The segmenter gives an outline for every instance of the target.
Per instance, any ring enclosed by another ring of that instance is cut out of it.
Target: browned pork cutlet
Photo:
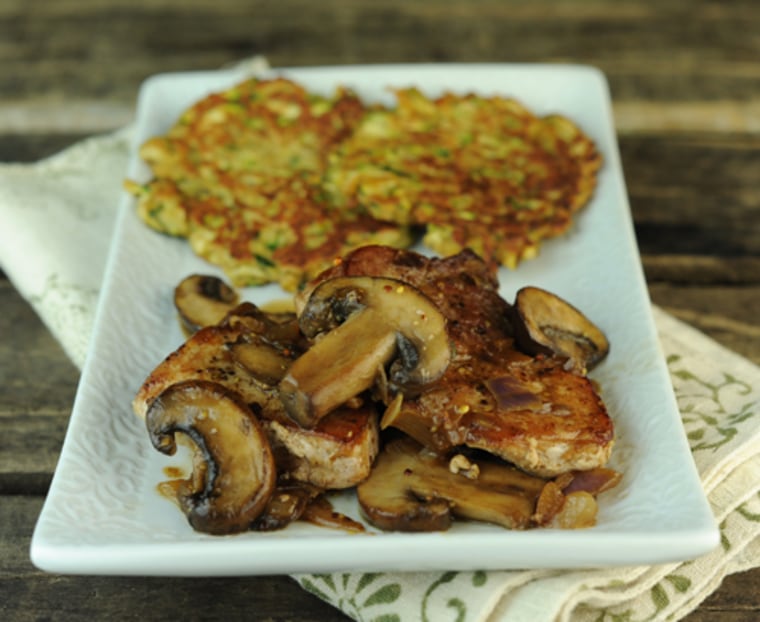
[[[244,312],[236,316],[234,310],[222,324],[202,328],[160,363],[148,376],[138,391],[132,403],[135,414],[143,420],[151,403],[168,387],[185,380],[202,380],[215,382],[231,390],[250,406],[262,423],[274,452],[279,476],[309,483],[324,489],[341,489],[355,485],[368,475],[379,446],[377,416],[374,405],[366,403],[357,408],[344,407],[325,417],[312,429],[304,429],[296,425],[286,414],[277,393],[275,379],[263,377],[245,366],[246,356],[254,348],[262,348],[269,360],[280,360],[283,368],[302,351],[303,346],[297,339],[287,342],[283,339],[269,341],[251,329]],[[277,370],[271,370],[267,373],[276,376]]]
[[[499,296],[497,279],[492,271],[474,254],[468,251],[443,259],[425,257],[411,251],[369,246],[354,251],[333,268],[322,274],[319,281],[338,276],[379,276],[399,279],[413,285],[433,300],[446,317],[453,353],[448,369],[440,379],[426,387],[418,396],[404,401],[398,411],[389,412],[383,423],[400,429],[434,450],[444,453],[462,445],[492,453],[531,473],[548,477],[576,469],[583,470],[604,465],[609,457],[614,439],[613,423],[590,378],[566,368],[564,359],[550,357],[531,357],[516,350],[510,318],[511,306]]]

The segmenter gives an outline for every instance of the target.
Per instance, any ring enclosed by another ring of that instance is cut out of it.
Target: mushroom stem
[[[372,386],[380,369],[384,368],[393,357],[396,350],[396,333],[370,309],[351,317],[345,322],[322,337],[302,356],[293,363],[279,385],[281,399],[288,413],[302,426],[311,426],[333,409]]]
[[[307,338],[314,340],[313,345],[295,361],[279,385],[280,397],[290,417],[302,426],[311,427],[322,417],[346,401],[373,386],[378,378],[386,374],[388,393],[413,394],[442,375],[450,362],[450,349],[445,318],[432,301],[411,285],[397,280],[379,277],[338,277],[323,282],[312,292],[299,317],[299,326]]]
[[[529,528],[537,499],[546,481],[526,474],[507,464],[488,460],[472,461],[460,457],[469,467],[464,473],[442,457],[426,449],[411,439],[406,437],[389,442],[377,458],[372,474],[357,487],[357,496],[362,512],[371,523],[382,529],[405,531],[436,531],[448,529],[452,516],[494,523],[510,529]]]

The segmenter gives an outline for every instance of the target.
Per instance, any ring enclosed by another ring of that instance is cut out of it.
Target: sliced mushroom
[[[545,480],[528,475],[504,463],[487,460],[476,461],[468,459],[469,473],[461,473],[443,458],[428,450],[409,438],[401,438],[390,442],[381,453],[369,478],[357,486],[357,495],[360,506],[368,521],[381,529],[404,531],[436,531],[448,529],[452,516],[498,524],[510,529],[522,529],[529,526],[538,497],[545,484]]]
[[[281,348],[255,336],[245,335],[228,346],[234,360],[244,367],[256,380],[266,385],[275,386],[282,378],[293,361],[287,351],[283,352]]]
[[[238,304],[239,298],[237,292],[216,276],[194,274],[183,279],[175,289],[174,296],[174,303],[179,315],[183,328],[191,334],[203,327],[217,324]]]
[[[604,333],[579,310],[555,294],[536,287],[524,287],[518,291],[513,308],[513,321],[515,329],[515,337],[518,348],[531,355],[543,354],[548,355],[554,354],[567,358],[571,367],[582,374],[591,369],[607,356],[609,349],[609,343]]]
[[[265,386],[274,388],[283,377],[295,358],[308,346],[300,331],[294,312],[280,313],[266,312],[250,302],[243,302],[228,313],[220,323],[221,327],[229,327],[240,331],[239,336],[233,341],[226,344],[233,360],[240,365],[254,378]]]
[[[378,376],[385,374],[388,393],[413,395],[424,385],[437,379],[443,374],[450,360],[450,349],[445,319],[433,302],[415,288],[398,280],[378,277],[339,277],[322,282],[311,294],[299,318],[300,329],[309,338],[314,339],[313,345],[294,362],[279,386],[281,399],[291,417],[305,427],[313,426],[319,419],[344,402],[373,386]]]
[[[228,534],[247,530],[266,507],[276,484],[275,464],[269,442],[258,421],[248,406],[234,393],[216,383],[200,380],[191,380],[177,383],[167,388],[151,403],[146,415],[146,423],[150,439],[156,449],[168,455],[174,455],[177,445],[177,435],[185,436],[194,452],[193,473],[177,486],[177,502],[194,529],[213,534]]]
[[[292,345],[304,341],[299,329],[297,317],[294,312],[276,312],[263,310],[254,304],[246,301],[232,308],[222,321],[223,325],[241,329],[245,332],[259,335],[265,338],[271,343]]]
[[[282,529],[292,522],[299,520],[309,505],[324,491],[307,483],[295,482],[282,482],[277,485],[264,510],[252,525],[252,529],[258,531],[270,531]]]
[[[423,466],[418,456],[423,450],[419,445],[408,439],[388,443],[380,454],[369,477],[357,486],[357,499],[363,514],[370,523],[383,530],[412,532],[445,531],[451,526],[452,518],[449,501],[440,497],[425,497],[417,494],[413,486],[419,481]]]

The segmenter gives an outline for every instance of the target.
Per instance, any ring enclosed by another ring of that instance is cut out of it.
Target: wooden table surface
[[[135,98],[141,81],[156,72],[216,68],[255,54],[264,54],[273,66],[401,62],[565,62],[591,64],[605,72],[610,82],[621,151],[644,268],[654,302],[748,358],[760,363],[760,5],[754,0],[720,2],[563,0],[409,2],[405,0],[281,0],[273,1],[219,0],[66,0],[4,0],[0,5],[0,161],[34,161],[89,135],[120,127],[133,119]],[[78,372],[9,281],[0,272],[0,418],[0,620],[115,619],[197,619],[201,610],[205,619],[346,620],[341,613],[301,589],[288,577],[189,579],[54,576],[37,571],[28,560],[30,538],[59,454],[78,380]],[[687,618],[690,622],[756,620],[760,614],[760,569],[727,578],[720,589]]]

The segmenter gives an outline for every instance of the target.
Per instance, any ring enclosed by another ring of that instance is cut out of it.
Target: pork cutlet
[[[448,453],[459,445],[482,450],[500,457],[533,474],[549,477],[573,470],[584,470],[603,466],[609,458],[614,441],[613,423],[595,386],[587,376],[572,369],[564,358],[551,356],[530,356],[520,351],[515,344],[511,305],[498,294],[498,282],[488,265],[469,250],[447,258],[427,258],[412,251],[370,246],[356,250],[326,272],[299,297],[298,307],[320,281],[341,276],[370,276],[398,279],[415,287],[435,303],[446,318],[452,349],[451,361],[442,377],[423,388],[419,395],[403,401],[398,408],[384,418],[383,427],[396,427],[438,453]]]

